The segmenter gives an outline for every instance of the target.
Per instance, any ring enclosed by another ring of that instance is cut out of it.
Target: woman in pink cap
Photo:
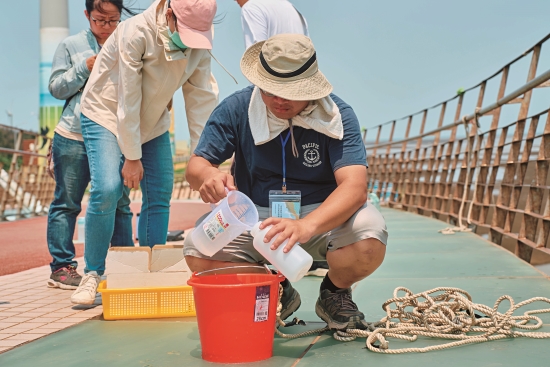
[[[197,144],[207,119],[218,102],[218,88],[211,71],[212,24],[216,11],[216,0],[157,0],[143,13],[121,23],[106,43],[98,56],[82,96],[81,109],[82,132],[90,166],[91,186],[90,197],[86,215],[85,252],[85,275],[70,299],[75,304],[93,304],[98,284],[105,269],[105,261],[115,222],[115,210],[120,199],[128,201],[128,190],[141,188],[143,197],[138,231],[140,246],[151,246],[166,243],[173,178],[173,167],[169,133],[171,103],[174,92],[181,87],[184,97],[192,152]]]

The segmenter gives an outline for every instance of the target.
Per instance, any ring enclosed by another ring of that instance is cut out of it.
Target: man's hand
[[[93,66],[94,66],[97,55],[95,55],[86,59],[86,65],[90,72],[91,70],[92,72]]]
[[[130,160],[126,159],[122,169],[122,174],[124,185],[130,188],[139,189],[140,182],[143,177],[143,168],[141,160]]]
[[[283,250],[285,253],[289,252],[296,243],[305,243],[310,240],[314,233],[313,234],[312,226],[307,224],[303,219],[297,220],[282,218],[277,218],[271,217],[262,222],[259,229],[263,229],[269,225],[273,226],[266,234],[263,240],[267,244],[273,237],[277,236],[271,246],[271,250],[277,249],[284,241],[288,239],[288,242]]]
[[[233,176],[229,174],[220,171],[216,169],[216,172],[204,180],[202,184],[199,189],[200,194],[203,201],[209,203],[216,203],[226,197],[226,193],[225,188],[231,191],[236,189],[234,182]]]

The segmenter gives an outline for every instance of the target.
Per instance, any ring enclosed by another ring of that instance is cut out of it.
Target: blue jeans
[[[73,239],[76,219],[81,211],[81,202],[87,186],[90,181],[90,174],[86,150],[83,142],[66,138],[58,134],[54,134],[52,150],[56,183],[54,198],[49,208],[47,231],[47,240],[49,251],[53,259],[50,264],[52,272],[70,265],[77,266],[75,259],[75,250]],[[114,233],[111,240],[114,246],[124,246],[133,245],[132,241],[125,240],[124,232],[131,231],[131,213],[128,206],[116,211],[116,223]]]
[[[85,258],[86,266],[85,273],[95,271],[101,276],[105,269],[105,260],[109,246],[109,235],[112,231],[114,220],[114,211],[118,202],[129,202],[128,194],[130,190],[122,184],[121,170],[124,159],[115,136],[109,131],[81,114],[81,124],[89,160],[92,186],[90,193],[90,199],[86,217],[86,243]],[[144,169],[144,175],[140,184],[142,192],[142,206],[139,223],[138,234],[140,245],[152,247],[157,244],[165,244],[167,235],[169,215],[170,200],[173,186],[173,166],[169,136],[167,131],[166,133],[142,145],[142,157],[141,161]]]
[[[133,216],[130,210],[129,189],[122,185],[121,171],[124,159],[120,150],[116,136],[104,127],[81,115],[81,127],[88,158],[91,182],[90,196],[86,213],[85,226],[85,247],[84,258],[86,266],[84,272],[96,271],[101,276],[105,271],[105,260],[110,243],[114,246],[120,246],[121,243],[127,246],[133,246],[131,221]],[[120,225],[124,227],[124,231],[118,231],[114,236],[114,228]],[[123,218],[116,215],[117,210],[126,213]]]
[[[144,170],[144,174],[140,184],[142,195],[142,205],[139,220],[138,236],[140,246],[147,246],[152,247],[157,244],[165,244],[167,238],[170,204],[174,179],[172,154],[169,133],[167,132],[160,136],[142,145],[142,156],[141,160]]]

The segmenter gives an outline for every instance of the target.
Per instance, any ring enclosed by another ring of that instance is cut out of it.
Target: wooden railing
[[[50,139],[36,133],[0,124],[0,136],[2,140],[0,147],[0,221],[4,221],[10,217],[17,219],[46,213],[54,195],[55,181],[46,173],[46,162],[45,155],[38,153],[43,147],[47,147]]]
[[[46,173],[46,156],[39,152],[45,152],[50,143],[50,139],[35,132],[23,130],[10,126],[0,124],[0,221],[10,220],[47,214],[50,204],[54,197],[55,181]],[[190,156],[176,155],[174,159],[175,172],[172,199],[200,199],[199,193],[191,189],[185,178],[185,170]],[[141,200],[141,190],[132,190],[130,197],[134,200]],[[84,201],[88,200],[85,194]],[[228,169],[229,165],[224,166]]]
[[[538,100],[544,107],[535,113],[529,112],[537,88],[550,87],[550,70],[537,73],[542,47],[550,37],[549,35],[534,46],[482,82],[437,105],[400,119],[387,122],[364,131],[363,139],[368,153],[369,190],[373,191],[380,197],[383,204],[429,216],[471,229],[478,234],[510,250],[523,260],[533,263],[550,262],[550,197],[549,169],[550,153],[550,115],[547,107],[550,100],[548,90],[538,90]],[[511,92],[506,92],[511,73],[522,69],[526,75],[527,83]],[[492,104],[483,103],[491,87],[495,93]],[[455,107],[453,115],[448,117],[451,104]],[[433,129],[426,132],[431,116]],[[375,138],[369,141],[371,131],[375,132]],[[468,98],[471,106],[464,106]],[[418,131],[412,132],[417,125]]]

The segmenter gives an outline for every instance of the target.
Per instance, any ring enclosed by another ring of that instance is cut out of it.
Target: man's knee
[[[190,255],[185,255],[186,262],[190,270],[194,272],[199,272],[216,269],[220,269],[228,267],[233,267],[238,266],[247,267],[251,265],[258,265],[245,262],[236,262],[215,260],[202,258]],[[260,269],[262,270],[257,272],[264,272],[266,270]],[[249,273],[251,270],[247,269]],[[256,272],[257,271],[252,270],[252,272]]]
[[[189,268],[192,272],[201,271],[202,271],[201,267],[203,267],[200,265],[204,265],[204,259],[192,256],[185,256],[185,259],[187,264]]]
[[[386,249],[386,245],[379,240],[375,238],[369,238],[359,242],[356,244],[359,248],[359,250],[367,259],[376,260],[382,262],[385,256]]]
[[[331,268],[344,268],[349,270],[359,277],[365,277],[373,273],[382,263],[385,257],[386,247],[381,241],[375,238],[368,238],[336,250],[327,254],[327,259]]]
[[[190,255],[185,255],[185,259],[187,264],[189,268],[192,272],[200,272],[229,266],[222,262],[218,261],[209,259],[202,258]]]
[[[353,244],[354,248],[358,261],[358,270],[365,276],[367,276],[374,272],[382,263],[385,257],[386,247],[382,242],[377,239],[373,238],[369,238]]]

